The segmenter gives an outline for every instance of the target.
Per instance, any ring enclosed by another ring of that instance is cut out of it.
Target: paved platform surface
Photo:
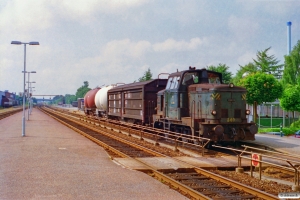
[[[282,152],[299,155],[300,149],[300,138],[296,138],[293,136],[285,136],[281,137],[280,135],[266,134],[256,134],[256,138],[255,143],[263,144],[271,147],[272,148]]]
[[[29,121],[26,120],[26,137],[22,137],[22,112],[16,114],[0,121],[0,199],[9,200],[28,199],[32,200],[39,199],[138,199],[186,199],[185,197],[154,179],[141,172],[131,170],[121,167],[110,160],[105,151],[101,147],[49,117],[37,109],[33,109],[33,111]]]

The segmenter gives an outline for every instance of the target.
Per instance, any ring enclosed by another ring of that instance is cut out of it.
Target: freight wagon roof
[[[127,90],[135,89],[139,89],[145,87],[147,85],[152,83],[153,82],[158,82],[159,84],[160,80],[163,85],[163,82],[165,86],[167,79],[154,79],[152,80],[140,82],[138,82],[122,85],[118,86],[113,88],[108,91],[109,92],[113,92]],[[161,85],[160,83],[159,85]]]
[[[233,87],[230,87],[230,84],[212,84],[206,83],[204,84],[194,84],[189,86],[189,91],[194,91],[209,90],[228,91],[245,91],[247,90],[243,87],[233,85]]]

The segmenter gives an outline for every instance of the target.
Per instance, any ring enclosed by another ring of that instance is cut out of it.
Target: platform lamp
[[[28,71],[24,73],[28,73],[28,82],[27,80],[28,86],[28,92],[27,90],[28,96],[28,119],[26,120],[29,120],[29,110],[31,102],[30,101],[31,97],[30,96],[30,92],[29,88],[31,87],[31,83],[36,83],[33,81],[34,82],[30,82],[30,73],[36,73],[36,71]]]
[[[36,90],[31,90],[34,88],[36,88],[31,86],[30,85],[29,93],[30,99],[29,114],[31,115],[33,104],[33,99],[31,98],[32,96],[32,92]],[[30,83],[34,83],[36,82],[32,82]],[[28,117],[29,119],[29,116]]]
[[[25,83],[26,79],[25,75],[26,69],[26,46],[27,44],[32,45],[39,45],[39,42],[32,42],[26,43],[19,41],[12,41],[11,44],[18,45],[24,44],[24,73],[23,90],[23,109],[22,126],[22,136],[25,137]]]
[[[29,119],[29,113],[31,101],[30,90],[32,82],[33,83],[37,83],[35,81],[29,82],[28,80],[27,84],[28,82],[28,103],[29,101],[28,106],[28,121]]]

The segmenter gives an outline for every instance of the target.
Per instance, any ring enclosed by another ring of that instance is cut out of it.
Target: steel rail
[[[240,190],[256,196],[256,197],[266,199],[278,199],[278,197],[267,193],[252,187],[242,184],[238,182],[221,176],[208,171],[195,166],[188,163],[175,158],[171,158],[179,162],[187,164],[191,166],[191,168],[195,169],[195,171],[203,175],[231,186],[236,188]],[[156,170],[152,167],[142,161],[138,159],[132,158],[145,165],[151,170],[154,175],[164,181],[169,183],[176,188],[190,195],[194,198],[199,199],[212,199],[186,186]],[[163,155],[165,156],[163,157],[171,157]]]
[[[112,147],[97,139],[89,135],[75,127],[54,116],[47,112],[43,110],[40,110],[43,112],[54,119],[65,125],[75,131],[79,133],[85,137],[91,140],[105,149],[107,149],[124,158],[129,158],[129,156]]]
[[[164,182],[166,182],[170,184],[175,188],[187,194],[196,199],[205,199],[209,200],[212,199],[194,190],[189,187],[184,185],[177,181],[158,171],[152,167],[138,159],[134,158],[131,157],[124,154],[118,150],[105,144],[102,142],[94,138],[80,130],[70,125],[54,116],[47,112],[43,111],[45,113],[53,118],[63,124],[86,137],[90,139],[94,142],[112,151],[118,155],[122,155],[122,157],[126,158],[130,158],[144,165],[158,178]],[[161,156],[166,157],[168,157],[162,154],[160,154]]]
[[[238,189],[242,190],[246,192],[254,195],[258,197],[259,198],[261,198],[269,200],[274,199],[278,199],[278,196],[275,196],[271,194],[267,193],[252,187],[247,186],[238,182],[221,176],[208,171],[197,167],[194,170],[204,175],[212,178],[212,179],[220,181],[228,185],[230,185]]]
[[[102,134],[119,141],[123,143],[131,146],[144,151],[149,153],[157,157],[164,157],[164,155],[160,153],[144,147],[140,145],[134,143],[118,137],[111,134],[109,134],[103,131],[87,125],[71,119],[69,118],[67,119],[82,126],[86,128],[96,132]],[[107,129],[104,131],[113,131],[108,129]]]

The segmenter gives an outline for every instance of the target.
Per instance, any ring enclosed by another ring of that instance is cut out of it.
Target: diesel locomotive
[[[250,113],[246,106],[246,89],[232,84],[223,84],[222,79],[222,74],[217,72],[204,69],[198,69],[190,66],[188,70],[173,73],[168,75],[168,79],[156,79],[148,81],[126,84],[119,86],[107,88],[101,92],[102,89],[96,89],[87,94],[85,100],[89,97],[94,97],[96,103],[92,104],[92,108],[84,109],[90,112],[98,107],[97,99],[101,98],[101,113],[99,110],[99,115],[112,119],[138,124],[152,126],[156,128],[194,136],[208,138],[214,142],[229,142],[247,140],[255,140],[255,135],[258,129],[255,123],[247,121],[247,117]],[[97,93],[101,93],[100,97]]]
[[[165,89],[157,92],[157,112],[153,117],[154,122],[153,125],[156,128],[168,130],[175,132],[187,134],[193,136],[198,136],[210,139],[215,142],[228,142],[246,140],[255,140],[255,135],[258,129],[255,123],[247,123],[247,116],[251,113],[246,108],[246,89],[242,87],[238,87],[231,84],[222,84],[222,74],[217,72],[211,71],[204,69],[197,69],[190,67],[189,70],[174,73],[170,75]]]

